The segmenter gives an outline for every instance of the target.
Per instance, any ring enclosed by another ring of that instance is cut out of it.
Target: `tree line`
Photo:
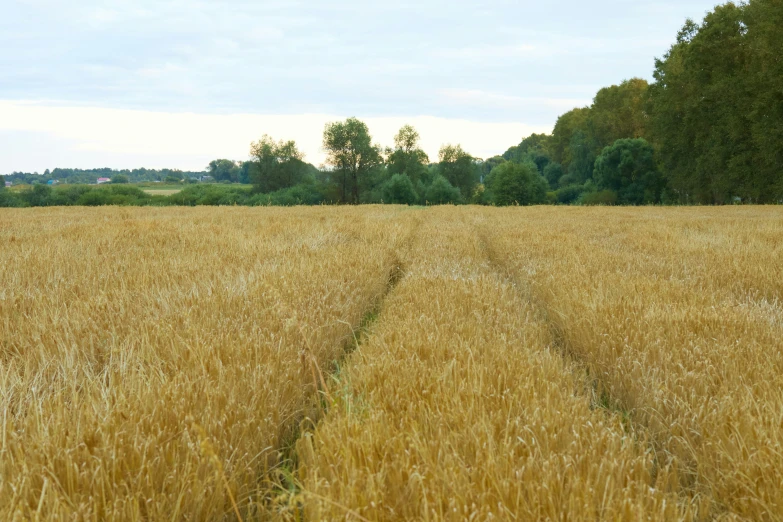
[[[307,183],[324,194],[324,199],[342,202],[522,204],[550,203],[613,204],[686,204],[783,203],[783,30],[783,6],[779,0],[751,0],[747,3],[718,5],[700,24],[688,19],[667,54],[656,60],[652,83],[636,78],[599,90],[590,106],[573,109],[559,117],[551,135],[533,134],[501,155],[486,159],[475,158],[455,144],[442,147],[434,164],[419,147],[419,134],[410,126],[403,127],[395,138],[393,147],[384,149],[373,143],[366,125],[355,118],[326,125],[322,144],[327,156],[327,168],[321,171],[307,170],[294,142],[276,143],[267,136],[250,148],[254,161],[250,178],[259,191],[283,190],[298,183]]]
[[[175,199],[182,204],[313,204],[325,203],[472,204],[710,204],[783,202],[783,33],[783,8],[779,0],[752,0],[742,4],[728,3],[715,7],[700,24],[688,19],[667,54],[656,60],[652,83],[636,78],[599,90],[590,106],[573,109],[559,117],[551,134],[532,134],[499,156],[483,159],[474,157],[457,144],[444,145],[434,159],[421,150],[419,133],[407,124],[395,136],[393,146],[385,148],[374,142],[366,124],[355,117],[325,125],[322,145],[327,159],[321,170],[308,163],[294,141],[276,141],[267,134],[250,146],[250,161],[213,160],[206,171],[215,182],[252,184],[252,190],[194,188]],[[132,182],[141,178],[174,181],[201,179],[204,173],[140,170],[124,171],[56,169],[46,176],[94,182],[93,177],[124,175]],[[16,172],[9,179],[24,177]]]

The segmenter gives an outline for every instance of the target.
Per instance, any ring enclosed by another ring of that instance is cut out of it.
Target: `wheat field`
[[[776,207],[688,208],[515,208],[366,206],[309,208],[69,208],[0,209],[0,520],[558,520],[783,520],[783,209]]]

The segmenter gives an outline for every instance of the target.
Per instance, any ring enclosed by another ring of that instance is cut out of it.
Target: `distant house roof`
[[[110,178],[102,177],[97,179],[97,183],[101,184],[102,183],[107,183],[111,181],[111,179]]]

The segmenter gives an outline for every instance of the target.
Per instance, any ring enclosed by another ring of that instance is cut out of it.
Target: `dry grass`
[[[67,209],[3,211],[0,246],[0,520],[210,520],[261,516],[279,453],[313,403],[312,391],[318,370],[341,356],[352,330],[385,291],[397,248],[410,232],[409,220],[398,208],[353,209]]]
[[[511,270],[516,281],[527,288],[572,356],[584,363],[609,399],[628,412],[633,423],[648,430],[661,458],[673,459],[679,467],[684,493],[701,498],[710,507],[702,509],[701,518],[738,516],[752,520],[783,520],[783,270],[783,211],[777,207],[755,208],[623,209],[515,209],[489,213],[484,231],[497,261]]]
[[[729,518],[783,520],[783,212],[780,208],[599,209],[546,207],[517,209],[363,207],[359,208],[198,208],[2,209],[0,223],[0,520],[258,520],[267,518],[377,520],[673,520]],[[343,361],[358,329],[383,301],[377,321],[363,334],[363,344]],[[405,274],[384,300],[400,263]],[[296,446],[300,467],[287,459]]]
[[[176,194],[182,191],[182,189],[143,189],[144,192],[150,195],[169,196]]]
[[[657,470],[643,440],[623,428],[620,416],[591,409],[586,387],[551,346],[549,329],[518,290],[494,270],[477,234],[469,222],[472,210],[442,208],[431,211],[404,263],[406,275],[387,300],[369,337],[342,370],[332,390],[336,400],[321,426],[298,442],[307,520],[365,519],[378,520],[675,520],[689,518],[686,506],[679,505],[666,470]]]

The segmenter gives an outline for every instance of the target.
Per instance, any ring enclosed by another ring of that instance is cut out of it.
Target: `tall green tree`
[[[533,163],[519,163],[506,162],[495,168],[492,174],[492,191],[496,204],[501,206],[510,205],[528,205],[541,203],[545,202],[548,185],[546,181],[538,172]]]
[[[254,161],[254,166],[247,166],[246,171],[257,192],[268,193],[291,187],[303,181],[308,169],[307,164],[303,162],[304,155],[297,147],[295,141],[274,141],[269,135],[264,135],[260,140],[251,144],[250,154]],[[239,167],[236,167],[238,179],[242,171]]]
[[[555,124],[549,146],[549,150],[553,161],[562,165],[566,171],[572,160],[570,147],[574,133],[580,130],[585,131],[590,109],[586,107],[574,109],[560,116]]]
[[[644,204],[659,203],[666,182],[658,169],[654,155],[654,149],[644,138],[617,140],[613,145],[605,148],[595,162],[595,169],[594,180],[599,189],[611,190],[618,194],[618,203],[623,204],[640,205]]]
[[[384,183],[382,187],[382,195],[384,203],[412,205],[416,203],[418,199],[418,195],[415,190],[414,185],[410,178],[405,174],[394,174],[391,178]]]
[[[224,181],[237,182],[239,177],[239,171],[235,162],[227,159],[217,159],[210,162],[207,168],[207,171],[212,178],[216,181]]]
[[[427,187],[425,194],[425,199],[428,204],[438,205],[447,204],[456,204],[462,201],[461,193],[458,188],[452,186],[447,179],[440,175],[436,175],[429,187]]]
[[[752,0],[744,9],[748,45],[750,90],[755,94],[750,115],[752,137],[756,152],[753,160],[754,184],[767,193],[765,197],[758,197],[759,201],[783,201],[783,128],[783,60],[781,56],[783,48],[783,6],[780,0]]]
[[[652,139],[659,150],[670,187],[682,202],[727,204],[737,198],[751,202],[771,202],[783,196],[778,187],[783,159],[779,139],[783,137],[783,93],[780,24],[783,19],[780,0],[752,0],[746,4],[729,3],[717,6],[700,25],[689,19],[678,34],[676,42],[662,59],[656,61],[655,82],[651,88]]]
[[[392,175],[397,174],[406,174],[414,184],[418,183],[426,174],[429,161],[428,155],[420,148],[420,136],[413,126],[408,125],[404,125],[394,137],[395,148],[390,152],[387,162],[387,166],[388,174]]]
[[[356,118],[349,118],[343,122],[328,123],[325,128],[323,138],[323,147],[327,154],[327,163],[333,170],[338,189],[341,202],[358,204],[360,200],[360,193],[362,185],[375,169],[383,164],[380,147],[372,143],[372,139],[366,124]]]
[[[438,173],[449,181],[451,185],[459,189],[464,199],[469,200],[479,180],[480,171],[475,158],[462,149],[461,145],[443,145],[439,152],[439,158]]]
[[[599,90],[595,97],[591,106],[587,122],[587,131],[592,142],[597,145],[596,154],[600,153],[603,148],[612,144],[617,140],[629,138],[642,138],[647,135],[648,117],[646,109],[649,87],[647,80],[636,78],[624,81],[619,85],[615,85]]]

